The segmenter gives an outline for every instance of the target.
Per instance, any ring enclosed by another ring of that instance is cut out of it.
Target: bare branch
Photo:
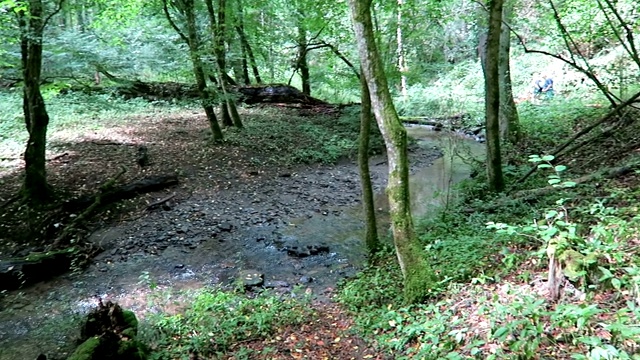
[[[60,0],[57,5],[57,7],[44,21],[42,25],[42,29],[46,28],[47,24],[51,18],[61,11],[63,4],[65,0]]]
[[[188,39],[176,24],[171,17],[168,7],[168,5],[167,0],[163,0],[163,10],[165,15],[171,26],[178,34],[182,39],[184,41],[191,47],[191,45]]]

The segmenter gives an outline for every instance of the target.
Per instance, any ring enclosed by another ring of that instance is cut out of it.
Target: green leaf
[[[554,166],[556,167],[554,168],[556,172],[561,172],[566,170],[568,168],[564,165],[556,165],[558,166]]]
[[[556,178],[552,178],[548,180],[548,183],[552,185],[557,184],[561,182],[561,180]]]
[[[617,279],[618,278],[614,278],[610,280],[613,287],[617,290],[620,290],[622,285],[622,284],[621,280]]]
[[[555,159],[555,156],[553,155],[544,155],[543,157],[542,155],[542,160],[545,161],[551,161]]]
[[[493,337],[500,340],[504,340],[504,338],[506,338],[507,333],[508,335],[509,329],[506,327],[500,327],[493,335]]]
[[[548,164],[540,164],[537,166],[538,168],[539,169],[552,168],[552,166]]]

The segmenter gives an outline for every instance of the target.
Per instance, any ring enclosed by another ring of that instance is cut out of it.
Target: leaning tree
[[[47,181],[45,161],[46,137],[49,118],[40,87],[42,67],[43,39],[44,30],[49,20],[62,8],[63,0],[56,3],[55,8],[49,15],[45,15],[45,9],[42,0],[30,0],[22,3],[14,3],[14,10],[17,16],[20,34],[21,61],[23,76],[23,107],[25,122],[29,137],[24,155],[25,165],[25,176],[22,190],[25,200],[29,203],[35,205],[44,203],[51,198],[51,189]]]
[[[425,257],[414,228],[411,212],[409,190],[409,176],[407,146],[407,132],[400,121],[392,101],[381,58],[378,52],[374,35],[371,12],[371,0],[349,0],[362,69],[370,94],[372,109],[386,145],[388,159],[389,175],[387,188],[394,241],[397,256],[404,279],[404,294],[407,302],[416,302],[426,297],[433,286],[434,275]]]

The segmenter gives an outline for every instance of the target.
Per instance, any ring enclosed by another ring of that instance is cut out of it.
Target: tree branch
[[[187,45],[191,46],[191,45],[188,39],[180,29],[175,23],[171,17],[168,7],[167,0],[163,0],[163,10],[165,15],[171,26],[178,34],[182,39],[184,41],[188,44]]]
[[[579,132],[574,135],[574,136],[551,152],[551,155],[555,156],[570,145],[579,138],[610,119],[612,117],[617,114],[625,107],[630,105],[634,102],[640,97],[640,91],[623,103],[619,105],[608,113],[602,118],[593,124],[585,128]],[[518,182],[522,182],[528,178],[532,174],[537,170],[537,165],[530,169],[527,173],[518,180]]]
[[[45,19],[42,25],[42,29],[44,29],[51,18],[61,11],[63,4],[65,0],[60,0],[57,5],[58,5],[56,9]]]

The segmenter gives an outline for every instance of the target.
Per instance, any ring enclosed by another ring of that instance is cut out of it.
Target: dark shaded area
[[[323,101],[307,95],[294,87],[282,84],[272,84],[268,85],[262,85],[238,87],[235,89],[240,95],[240,100],[246,104],[269,103],[293,103],[313,105],[326,105],[327,103]]]
[[[174,175],[154,175],[123,185],[119,186],[100,194],[90,195],[85,196],[66,202],[62,207],[63,211],[68,212],[83,210],[96,202],[98,195],[101,205],[106,205],[115,202],[136,197],[137,195],[161,190],[167,187],[173,186],[178,184],[178,178]]]
[[[27,285],[33,284],[41,281],[48,280],[69,270],[76,253],[75,249],[70,248],[64,250],[41,253],[33,253],[28,256],[20,258],[11,258],[0,261],[0,291],[5,290],[15,290]]]

